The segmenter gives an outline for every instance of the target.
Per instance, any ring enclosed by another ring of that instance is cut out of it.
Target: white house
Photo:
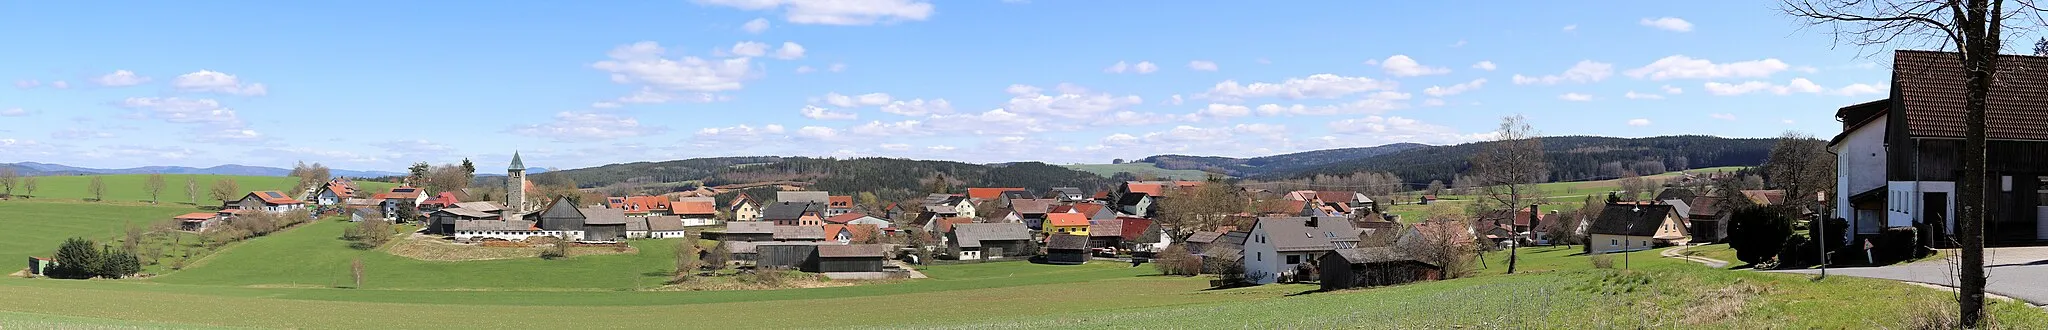
[[[1340,218],[1294,217],[1261,217],[1252,227],[1243,246],[1242,260],[1245,270],[1246,281],[1256,284],[1271,284],[1287,276],[1292,276],[1303,263],[1313,260],[1320,254],[1335,249],[1355,248],[1359,241],[1357,233],[1349,220]]]
[[[303,208],[304,202],[293,199],[278,191],[254,191],[243,197],[237,204],[242,210],[257,210],[276,213],[286,212]]]

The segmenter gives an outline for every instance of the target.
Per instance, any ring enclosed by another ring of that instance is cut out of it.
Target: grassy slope
[[[1151,163],[1125,163],[1123,164],[1087,164],[1065,165],[1061,166],[1071,169],[1091,173],[1105,177],[1111,176],[1119,172],[1129,172],[1134,174],[1145,173],[1151,173],[1163,179],[1167,178],[1183,180],[1202,180],[1207,178],[1208,173],[1197,170],[1170,170],[1159,168]]]
[[[15,201],[0,201],[0,228],[8,228],[0,233],[0,258],[12,261],[24,260],[27,255],[49,257],[64,240],[71,237],[83,237],[100,241],[118,235],[129,225],[146,226],[180,214],[196,211],[194,207],[104,204],[76,202]]]
[[[159,197],[163,203],[188,203],[191,199],[186,196],[185,185],[187,178],[195,180],[199,188],[197,199],[200,205],[218,205],[219,201],[210,199],[210,188],[220,179],[233,179],[244,192],[264,190],[287,190],[296,185],[296,179],[289,177],[209,175],[165,175],[166,186]],[[38,187],[34,197],[41,199],[81,200],[92,197],[87,189],[92,176],[47,176],[38,178]],[[131,175],[100,175],[106,188],[106,200],[112,202],[149,202],[149,196],[144,188],[148,175],[135,174]],[[389,183],[359,181],[358,185],[363,189],[373,191],[387,190],[396,185]],[[292,196],[299,192],[286,192]]]
[[[658,285],[673,268],[673,241],[636,241],[631,244],[640,250],[639,254],[583,256],[561,260],[521,259],[462,262],[431,262],[394,256],[380,251],[352,250],[339,236],[352,224],[330,219],[239,244],[177,272],[151,280],[164,283],[245,286],[296,286],[327,287],[353,285],[349,271],[351,261],[360,258],[372,275],[366,286],[379,289],[458,290],[518,288],[562,290],[602,290],[631,289]]]

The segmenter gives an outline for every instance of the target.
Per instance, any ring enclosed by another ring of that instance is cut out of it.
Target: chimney
[[[1529,227],[1534,228],[1540,227],[1541,215],[1539,207],[1535,204],[1531,204],[1528,209],[1530,214]]]
[[[1305,226],[1312,228],[1318,227],[1318,217],[1309,217],[1305,222]]]

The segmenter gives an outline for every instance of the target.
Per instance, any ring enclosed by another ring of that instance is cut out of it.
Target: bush
[[[1877,241],[1873,253],[1879,263],[1889,263],[1902,261],[1923,256],[1920,252],[1923,244],[1919,240],[1918,227],[1891,227],[1882,231]]]
[[[551,260],[564,258],[568,256],[568,249],[571,244],[574,244],[565,238],[556,238],[551,246],[542,250],[539,254],[540,258]]]
[[[1810,264],[1806,261],[1812,257],[1806,253],[1802,253],[1803,247],[1808,247],[1809,239],[1805,236],[1791,236],[1786,239],[1778,253],[1777,263],[1776,268],[1783,269],[1803,268],[1805,266]]]
[[[1728,231],[1730,248],[1737,250],[1737,258],[1745,263],[1756,264],[1768,262],[1778,255],[1784,247],[1785,240],[1792,235],[1792,219],[1787,215],[1790,209],[1779,207],[1754,207],[1738,209],[1732,213]]]
[[[48,277],[67,279],[88,279],[97,275],[91,270],[101,261],[100,251],[92,241],[75,237],[66,240],[60,247],[54,259],[57,264],[49,269]]]
[[[395,231],[394,226],[386,221],[373,219],[360,222],[344,232],[342,239],[350,241],[352,248],[366,250],[378,247],[388,242]]]
[[[1589,258],[1593,267],[1600,269],[1613,269],[1613,256],[1605,254],[1601,254],[1599,255],[1595,255]]]
[[[1202,260],[1188,252],[1182,244],[1175,244],[1170,246],[1153,261],[1153,265],[1158,272],[1163,275],[1195,276],[1200,274],[1202,270]]]

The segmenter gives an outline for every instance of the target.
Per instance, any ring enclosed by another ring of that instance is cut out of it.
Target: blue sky
[[[1277,7],[1262,2],[814,0],[676,0],[602,3],[395,1],[324,2],[138,2],[112,6],[69,2],[19,1],[0,3],[0,40],[10,51],[0,70],[0,148],[0,162],[36,161],[99,167],[236,164],[282,166],[300,160],[359,170],[398,170],[416,161],[501,163],[518,149],[532,166],[570,168],[621,162],[743,155],[878,156],[986,162],[1098,163],[1165,153],[1246,156],[1403,142],[1454,144],[1484,139],[1504,115],[1523,114],[1545,135],[1769,137],[1792,129],[1826,137],[1839,131],[1831,112],[1841,106],[1883,97],[1889,52],[1835,45],[1828,34],[1776,13],[1774,1],[1652,2],[1620,8],[1609,2],[1340,1]]]

